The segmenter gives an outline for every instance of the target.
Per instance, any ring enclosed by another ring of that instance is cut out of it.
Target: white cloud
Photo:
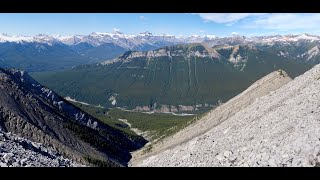
[[[143,21],[147,19],[145,16],[139,16],[139,18],[142,22]]]
[[[250,17],[261,16],[265,14],[263,13],[192,13],[195,15],[199,15],[205,22],[209,22],[211,21],[217,23],[221,23],[226,24],[229,26],[230,26],[234,23],[238,22],[240,20]]]
[[[233,35],[239,35],[239,33],[235,32],[230,33]]]
[[[247,22],[244,26],[244,27],[255,28],[261,28],[274,30],[283,31],[293,30],[300,29],[316,29],[320,28],[320,14],[301,14],[285,13],[287,14],[281,13],[283,14],[268,14],[270,15],[264,17],[258,18],[252,22]]]
[[[199,30],[200,34],[201,33],[207,32],[204,30]]]
[[[206,22],[213,22],[223,24],[228,27],[232,26],[236,23],[241,28],[249,28],[269,30],[278,31],[305,30],[303,31],[314,31],[320,28],[320,13],[193,13],[191,14],[199,16]]]

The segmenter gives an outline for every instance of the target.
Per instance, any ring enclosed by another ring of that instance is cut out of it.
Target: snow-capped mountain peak
[[[60,43],[60,40],[55,38],[52,36],[51,36],[44,34],[39,34],[33,37],[33,41],[41,43],[45,43],[51,45],[54,43]]]
[[[153,36],[153,34],[151,32],[147,31],[143,32],[142,32],[137,35],[139,36]]]
[[[17,43],[25,41],[25,42],[29,42],[33,40],[33,37],[25,36],[10,36],[7,34],[3,34],[5,33],[1,34],[0,35],[0,42],[15,42]]]
[[[164,33],[160,36],[167,37],[175,37],[175,36],[170,34]]]
[[[0,42],[17,42],[15,43],[29,42],[46,43],[50,45],[57,43],[62,43],[68,45],[76,45],[80,43],[86,43],[96,47],[106,43],[112,43],[121,47],[129,49],[136,49],[145,45],[159,47],[167,45],[177,44],[192,43],[198,43],[207,42],[210,46],[219,45],[230,45],[253,44],[259,44],[272,45],[275,43],[292,43],[304,41],[316,41],[320,42],[320,36],[308,34],[293,34],[283,35],[261,36],[248,37],[242,36],[218,37],[214,35],[202,35],[196,34],[189,36],[178,36],[167,34],[155,35],[148,31],[142,32],[136,35],[132,34],[126,34],[117,30],[111,32],[93,32],[88,35],[69,35],[65,36],[61,35],[53,35],[39,34],[35,36],[12,36],[5,34],[0,34]]]
[[[214,39],[218,37],[214,35],[213,35],[206,35],[203,37],[210,39]]]

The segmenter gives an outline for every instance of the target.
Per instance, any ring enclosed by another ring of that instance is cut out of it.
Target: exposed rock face
[[[190,111],[197,110],[192,106],[186,106],[180,105],[178,106],[180,111]]]
[[[229,101],[213,110],[195,123],[171,137],[166,139],[163,143],[158,145],[146,157],[132,161],[133,166],[320,166],[320,139],[319,123],[320,115],[320,64],[309,71],[291,81],[284,72],[274,72],[263,78],[255,83],[242,93]]]
[[[53,92],[49,89],[39,84],[28,75],[22,71],[14,70],[6,70],[0,68],[0,128],[5,132],[11,132],[25,138],[51,147],[57,152],[64,156],[75,160],[82,163],[87,163],[88,158],[105,162],[111,166],[124,166],[131,156],[129,152],[142,146],[145,140],[138,141],[130,139],[122,133],[100,122],[96,119],[78,109]]]
[[[173,113],[178,112],[178,108],[175,106],[170,106],[170,112],[175,112]]]
[[[160,109],[156,109],[153,111],[157,113],[170,112],[170,106],[168,105],[159,105],[162,107]]]
[[[145,111],[149,111],[152,109],[148,106],[138,106],[132,110],[135,111],[142,112]]]
[[[129,51],[120,56],[120,57],[100,63],[100,64],[105,65],[106,65],[121,61],[123,62],[127,62],[135,58],[144,58],[148,59],[160,57],[179,57],[177,56],[184,57],[207,57],[215,59],[217,59],[221,58],[221,57],[218,52],[211,48],[208,48],[205,44],[195,43],[196,44],[186,45],[177,45],[174,50],[173,47],[166,47],[155,50],[149,51]]]
[[[0,167],[29,167],[33,166],[38,167],[46,166],[53,167],[71,167],[84,166],[69,159],[64,158],[60,155],[56,153],[50,148],[46,147],[42,144],[33,142],[10,133],[5,133],[0,130]]]
[[[207,105],[198,104],[193,106],[180,105],[176,106],[172,105],[159,104],[158,106],[152,106],[154,107],[146,106],[137,106],[131,111],[142,112],[147,112],[164,113],[170,113],[181,112],[196,111],[199,109],[197,108],[207,107],[211,106],[212,107],[214,106],[212,105],[205,104]]]

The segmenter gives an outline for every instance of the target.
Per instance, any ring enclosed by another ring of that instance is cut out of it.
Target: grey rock
[[[6,160],[10,160],[14,154],[12,153],[7,153],[5,154],[4,154],[3,158]]]
[[[226,151],[223,153],[224,157],[228,158],[232,153],[231,151]]]
[[[8,165],[6,163],[0,162],[0,167],[8,167]]]
[[[4,133],[4,135],[8,140],[3,144],[1,149],[6,152],[0,154],[0,160],[5,162],[0,162],[0,167],[18,167],[23,166],[30,167],[34,166],[38,167],[45,166],[59,166],[59,163],[53,163],[59,160],[59,161],[63,162],[63,166],[84,166],[73,161],[57,155],[51,149],[46,147],[42,144],[33,142],[23,138],[17,136],[11,133]],[[44,154],[36,149],[28,148],[35,145],[44,151],[49,153]],[[25,146],[21,146],[22,142]]]

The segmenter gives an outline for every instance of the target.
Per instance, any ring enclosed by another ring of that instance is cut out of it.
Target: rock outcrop
[[[289,82],[289,80],[284,72],[277,72],[269,75],[256,83],[241,94],[222,105],[209,113],[197,122],[174,136],[169,140],[164,142],[163,147],[146,158],[139,161],[133,161],[133,165],[142,166],[320,166],[320,65],[316,65],[313,69]],[[277,81],[282,83],[274,85]],[[276,87],[285,84],[278,89]]]
[[[135,58],[144,58],[148,59],[160,57],[171,57],[169,58],[176,57],[202,57],[202,58],[206,57],[211,58],[216,60],[221,58],[221,55],[212,48],[207,47],[207,45],[199,43],[193,43],[195,44],[185,45],[169,46],[155,50],[149,51],[129,51],[125,53],[117,58],[100,63],[100,64],[105,65],[106,65],[118,62],[128,62]]]

